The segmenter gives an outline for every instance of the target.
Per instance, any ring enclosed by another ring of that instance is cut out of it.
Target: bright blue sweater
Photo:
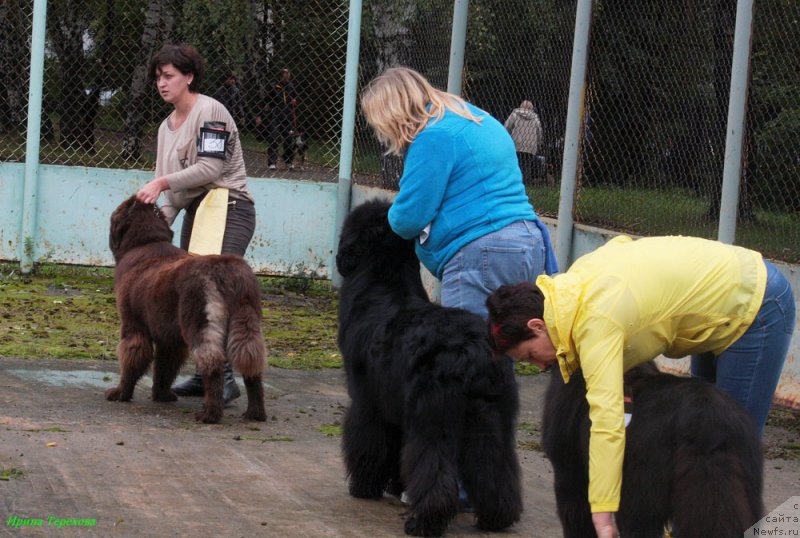
[[[479,108],[469,105],[470,111],[483,118],[479,125],[448,110],[440,121],[430,120],[428,124],[411,142],[404,161],[404,171],[399,184],[400,190],[389,212],[389,224],[396,233],[406,239],[416,238],[416,252],[419,259],[432,274],[441,280],[445,265],[457,251],[470,242],[519,220],[538,220],[526,194],[512,138],[500,122]],[[427,240],[420,245],[419,235],[428,224],[432,224]]]

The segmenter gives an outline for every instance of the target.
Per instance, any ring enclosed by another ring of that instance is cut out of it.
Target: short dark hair
[[[535,284],[525,282],[517,284],[501,286],[490,295],[486,301],[490,330],[496,354],[503,354],[520,343],[534,337],[534,333],[527,325],[528,320],[536,318],[542,320],[544,313],[544,295]]]
[[[189,90],[195,93],[199,92],[204,78],[204,59],[193,45],[182,43],[177,44],[168,44],[162,47],[151,59],[148,72],[152,80],[156,80],[157,76],[157,72],[162,66],[171,64],[184,75],[193,74],[193,79],[189,86]]]

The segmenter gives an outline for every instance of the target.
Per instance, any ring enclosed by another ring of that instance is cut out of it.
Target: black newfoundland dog
[[[130,197],[112,213],[109,244],[116,263],[114,281],[117,306],[121,322],[120,339],[117,350],[121,372],[120,385],[105,392],[107,400],[130,401],[135,385],[153,362],[152,400],[163,402],[178,400],[170,388],[190,350],[193,355],[205,385],[205,397],[202,409],[195,418],[207,423],[219,423],[223,412],[223,368],[226,358],[243,374],[249,404],[243,418],[261,421],[266,419],[262,380],[266,351],[261,329],[261,306],[259,285],[250,267],[242,258],[235,256],[192,256],[172,244],[172,232],[159,209],[154,204],[143,204]]]
[[[344,282],[340,290],[338,343],[343,355],[351,404],[343,424],[343,452],[352,497],[380,499],[385,491],[398,496],[404,490],[410,503],[404,532],[419,536],[440,536],[459,509],[458,486],[459,476],[475,511],[479,529],[498,531],[517,522],[522,511],[520,469],[515,449],[515,427],[519,396],[511,359],[493,360],[485,322],[478,316],[459,309],[445,308],[431,303],[423,286],[413,242],[400,238],[390,228],[386,217],[391,204],[373,200],[354,209],[344,222],[336,263]]]
[[[752,420],[740,404],[712,384],[703,381],[660,373],[651,362],[632,369],[625,375],[625,383],[632,393],[632,418],[627,428],[620,507],[616,520],[621,537],[660,538],[669,523],[676,538],[739,537],[762,516],[762,457],[760,443]],[[580,371],[572,375],[568,384],[564,384],[562,376],[557,371],[552,374],[545,401],[542,430],[543,447],[554,468],[557,506],[565,538],[595,537],[588,500],[588,447],[590,426],[585,381]]]

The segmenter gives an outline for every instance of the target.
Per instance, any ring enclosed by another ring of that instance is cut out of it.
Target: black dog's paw
[[[406,534],[411,536],[434,537],[442,536],[446,528],[446,523],[434,523],[430,521],[423,523],[422,519],[415,516],[411,516],[406,519],[404,529]]]
[[[386,488],[387,493],[396,497],[400,498],[402,494],[405,490],[405,486],[400,479],[391,479],[388,484]]]
[[[377,486],[373,484],[357,484],[352,482],[349,485],[349,492],[352,497],[363,499],[382,499],[384,488],[381,486]]]
[[[511,526],[519,520],[519,515],[515,516],[512,514],[496,514],[491,517],[478,517],[476,523],[477,528],[483,531],[497,532],[505,529]]]

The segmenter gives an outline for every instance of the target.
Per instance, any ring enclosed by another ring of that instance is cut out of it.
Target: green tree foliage
[[[225,71],[231,69],[238,74],[243,72],[248,60],[248,53],[252,48],[257,28],[251,4],[248,0],[231,0],[210,2],[206,0],[184,0],[178,32],[183,40],[193,45],[199,50],[206,60],[206,81],[202,92],[213,95],[215,89],[222,84]]]

